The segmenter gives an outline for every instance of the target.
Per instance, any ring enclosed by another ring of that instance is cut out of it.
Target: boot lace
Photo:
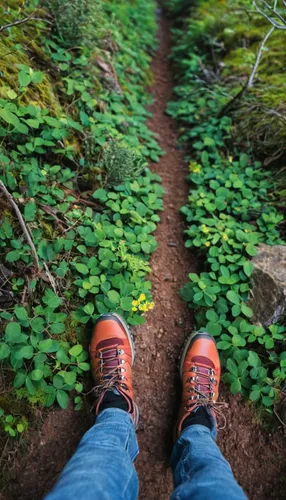
[[[223,407],[228,407],[227,403],[219,401],[214,402],[215,393],[213,389],[217,384],[215,377],[215,369],[195,365],[190,367],[190,372],[195,373],[186,380],[191,385],[187,391],[192,394],[187,399],[185,407],[187,411],[195,405],[209,407],[216,415],[216,416],[222,419],[222,425],[217,428],[224,429],[226,425],[226,418],[221,409]]]
[[[99,358],[99,367],[96,372],[96,375],[100,374],[100,382],[94,389],[95,394],[99,397],[101,394],[107,390],[115,388],[115,390],[119,386],[128,391],[128,385],[123,381],[127,381],[127,378],[121,374],[126,372],[126,369],[122,366],[125,362],[120,356],[125,353],[123,349],[113,348],[106,348],[99,351],[96,355],[97,358]]]

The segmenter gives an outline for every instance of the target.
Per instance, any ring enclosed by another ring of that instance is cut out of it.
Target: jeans
[[[128,413],[116,408],[103,410],[97,418],[94,426],[85,434],[80,443],[77,450],[65,467],[52,491],[46,496],[44,500],[130,500],[135,500],[138,495],[139,486],[137,474],[133,463],[139,452],[134,425]],[[215,441],[215,428],[211,432],[207,427],[200,425],[191,425],[182,432],[174,447],[171,459],[175,489],[171,496],[171,500],[181,499],[204,500],[240,500],[247,498],[235,480],[229,464],[223,457]]]

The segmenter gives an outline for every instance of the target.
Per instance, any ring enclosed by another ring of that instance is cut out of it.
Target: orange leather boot
[[[218,397],[220,378],[220,363],[219,356],[214,338],[210,334],[206,333],[195,332],[188,338],[181,357],[180,366],[180,373],[182,384],[182,397],[176,429],[176,437],[178,437],[184,428],[195,423],[201,424],[205,425],[211,429],[216,418],[216,412],[215,405]]]
[[[110,407],[123,409],[129,413],[134,423],[137,428],[139,417],[139,413],[138,408],[134,401],[134,395],[132,385],[132,366],[134,362],[135,353],[135,349],[131,334],[124,320],[117,313],[108,313],[100,316],[96,322],[90,346],[90,355],[92,371],[96,386],[95,388],[96,400],[96,416],[102,410]]]

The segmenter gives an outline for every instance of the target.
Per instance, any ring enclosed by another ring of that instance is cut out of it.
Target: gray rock
[[[252,296],[248,303],[254,312],[252,321],[267,326],[285,319],[286,307],[286,246],[281,245],[273,246],[263,244],[259,246],[257,255],[252,260],[254,266],[254,270],[252,276]]]

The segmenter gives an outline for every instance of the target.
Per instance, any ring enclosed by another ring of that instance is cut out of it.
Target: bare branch
[[[260,61],[265,44],[275,28],[276,27],[272,26],[265,36],[261,43],[260,47],[257,54],[256,60],[249,78],[247,84],[247,88],[248,88],[252,87],[254,78]]]
[[[46,274],[48,277],[50,281],[52,287],[55,294],[57,295],[56,283],[52,275],[51,274],[47,265],[45,261],[43,264],[45,268],[46,272]]]
[[[32,256],[34,265],[36,269],[37,273],[38,272],[40,271],[40,267],[37,252],[31,237],[27,228],[25,222],[21,213],[13,197],[9,191],[7,189],[3,182],[0,179],[0,189],[4,194],[12,206],[16,214],[24,234],[27,241],[31,249]]]
[[[0,33],[5,30],[10,28],[11,27],[18,26],[32,20],[42,21],[52,25],[52,22],[51,22],[46,19],[38,18],[39,17],[34,17],[35,12],[32,12],[30,15],[25,18],[18,20],[12,21],[12,22],[7,24],[0,27]]]
[[[286,30],[286,21],[277,11],[277,10],[271,8],[271,7],[266,1],[262,0],[261,0],[262,2],[268,10],[276,16],[283,24],[280,24],[276,22],[276,20],[265,12],[257,5],[256,0],[252,0],[254,6],[257,11],[258,12],[265,18],[275,27],[282,30]]]

